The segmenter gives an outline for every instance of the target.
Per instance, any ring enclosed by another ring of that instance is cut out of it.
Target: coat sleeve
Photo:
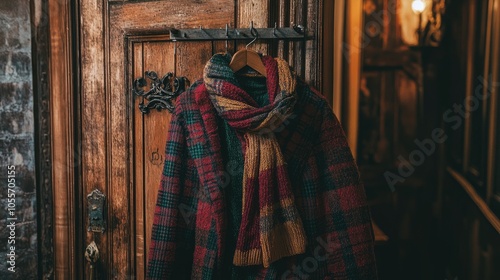
[[[314,154],[309,163],[316,170],[311,173],[314,178],[309,179],[320,183],[317,205],[320,205],[317,213],[325,223],[320,226],[318,241],[328,245],[327,266],[329,279],[377,279],[377,274],[374,253],[373,229],[371,223],[371,219],[364,188],[360,179],[358,168],[353,157],[343,130],[332,110],[325,102],[321,118],[321,123],[318,141],[314,148]]]
[[[194,232],[196,207],[197,203],[195,192],[197,184],[194,168],[189,163],[189,158],[186,143],[186,130],[181,111],[179,106],[171,118],[166,145],[164,166],[156,203],[148,261],[147,274],[147,279],[183,279],[189,277],[194,247]]]

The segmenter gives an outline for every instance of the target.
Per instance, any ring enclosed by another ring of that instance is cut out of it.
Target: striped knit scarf
[[[241,266],[256,265],[261,264],[265,267],[269,267],[270,263],[287,256],[297,255],[305,252],[306,238],[302,223],[294,202],[294,198],[282,153],[273,132],[291,115],[296,102],[295,89],[296,82],[288,64],[283,60],[266,56],[262,57],[267,73],[267,86],[270,104],[260,108],[248,93],[241,89],[235,75],[229,67],[230,55],[216,54],[207,64],[204,70],[204,82],[212,102],[218,113],[232,128],[243,133],[245,141],[242,208],[242,219],[236,245],[236,249],[233,260],[234,265]]]

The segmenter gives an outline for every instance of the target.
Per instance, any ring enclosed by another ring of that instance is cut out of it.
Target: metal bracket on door
[[[301,25],[294,25],[291,27],[279,27],[279,29],[275,23],[275,28],[253,28],[253,23],[251,29],[245,28],[238,28],[230,29],[227,24],[225,29],[207,29],[200,27],[201,28],[181,29],[170,29],[170,39],[173,41],[222,41],[226,40],[241,41],[246,41],[254,38],[252,31],[252,29],[255,29],[259,35],[259,39],[270,40],[284,40],[293,41],[311,39],[313,38],[313,34],[307,34],[305,27]]]
[[[174,110],[173,99],[186,90],[186,86],[189,84],[189,80],[185,77],[174,77],[174,74],[170,72],[161,78],[153,71],[145,71],[145,77],[151,81],[150,88],[146,93],[143,88],[147,86],[147,82],[144,77],[138,78],[133,82],[133,87],[132,91],[134,95],[142,97],[139,107],[140,111],[144,114],[149,113],[151,109],[155,109],[159,111],[166,109],[171,112]]]
[[[91,193],[87,195],[88,209],[88,231],[97,232],[104,232],[106,227],[106,223],[104,217],[104,208],[105,196],[99,189],[94,189]]]

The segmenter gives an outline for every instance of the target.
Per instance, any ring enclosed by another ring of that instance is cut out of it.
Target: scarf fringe
[[[263,234],[261,237],[261,249],[256,248],[246,251],[236,249],[233,260],[233,264],[237,266],[262,265],[267,268],[275,261],[285,257],[302,254],[305,253],[307,241],[302,225],[290,221],[276,227],[268,234]]]

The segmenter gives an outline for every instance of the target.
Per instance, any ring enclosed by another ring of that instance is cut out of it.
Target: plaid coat
[[[240,279],[377,279],[373,248],[373,237],[370,215],[357,167],[349,149],[344,132],[324,98],[302,82],[297,82],[298,99],[293,114],[275,132],[286,162],[295,198],[307,237],[307,248],[306,253],[277,261],[267,268],[260,266],[243,267],[244,274]],[[228,213],[224,201],[224,189],[227,185],[227,171],[221,155],[221,144],[217,123],[219,118],[207,94],[202,81],[197,81],[191,88],[178,97],[175,111],[171,120],[165,152],[166,156],[155,212],[147,275],[147,279],[229,279],[224,273],[223,258],[232,257],[224,255],[224,242],[226,238],[226,222]],[[199,220],[210,221],[209,227],[199,228]]]

